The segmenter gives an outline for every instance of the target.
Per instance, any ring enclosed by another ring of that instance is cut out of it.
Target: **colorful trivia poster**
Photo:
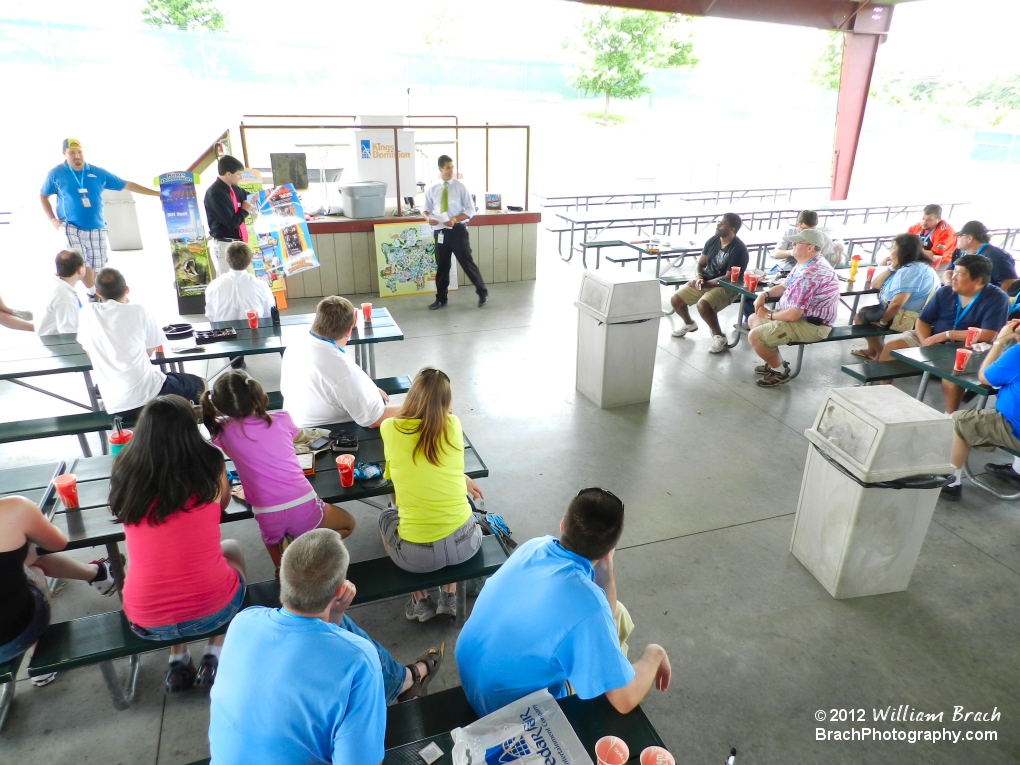
[[[199,204],[195,187],[198,177],[189,172],[171,172],[158,177],[157,182],[160,189],[160,197],[166,221],[174,267],[175,281],[179,299],[201,297],[212,278],[205,231],[199,212]]]
[[[269,284],[274,293],[285,291],[284,273],[280,263],[275,269],[265,261],[260,248],[253,246],[252,259],[249,270],[253,275]],[[253,200],[253,209],[245,221],[245,225],[253,240],[256,238],[254,221],[256,217],[254,197],[263,190],[263,181],[261,173],[257,170],[246,168],[242,171],[241,180],[238,186],[248,192],[249,197]]]
[[[435,243],[431,227],[426,224],[398,223],[387,223],[374,226],[379,293],[381,297],[434,293],[436,276]],[[455,267],[451,268],[451,290],[457,289],[457,277]]]
[[[254,224],[255,242],[249,235],[249,243],[254,252],[256,243],[262,257],[264,270],[271,274],[279,272],[284,276],[290,276],[319,266],[298,194],[291,183],[257,192],[251,200],[256,213]]]

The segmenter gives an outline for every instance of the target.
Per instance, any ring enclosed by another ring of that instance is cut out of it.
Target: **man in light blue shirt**
[[[623,530],[624,504],[610,492],[597,488],[583,489],[571,502],[560,525],[561,538],[546,536],[523,543],[484,586],[457,641],[456,656],[460,677],[468,700],[479,715],[486,715],[543,687],[559,699],[571,691],[585,700],[604,694],[617,711],[626,714],[639,704],[653,686],[664,692],[670,683],[671,667],[664,648],[651,643],[633,664],[626,659],[626,638],[633,626],[625,608],[617,601],[613,561],[614,550]]]
[[[446,307],[450,278],[451,256],[455,256],[465,274],[475,287],[478,298],[478,307],[484,306],[487,301],[488,292],[477,265],[473,260],[468,231],[466,223],[475,213],[473,201],[467,187],[459,180],[454,178],[453,160],[448,155],[441,155],[438,160],[441,181],[428,189],[423,210],[429,224],[433,229],[435,240],[435,254],[437,266],[436,283],[436,300],[428,306],[431,311]]]
[[[41,205],[54,228],[63,228],[68,242],[67,248],[79,250],[85,259],[86,270],[83,281],[90,299],[95,300],[94,273],[106,266],[108,245],[103,210],[102,192],[106,189],[117,191],[124,189],[148,196],[160,196],[158,191],[124,180],[104,169],[85,162],[81,144],[77,139],[69,138],[63,141],[64,162],[50,170],[40,190]],[[50,197],[56,195],[57,199],[56,213],[51,205]]]
[[[236,616],[228,629],[211,693],[209,737],[212,765],[275,765],[279,763],[330,763],[346,765],[377,765],[383,761],[387,695],[417,685],[415,697],[424,693],[423,683],[409,677],[420,673],[398,665],[343,613],[356,596],[354,586],[345,579],[350,558],[338,534],[330,529],[316,529],[297,538],[284,552],[280,572],[282,609],[250,607]],[[439,663],[431,664],[425,670],[431,677]]]

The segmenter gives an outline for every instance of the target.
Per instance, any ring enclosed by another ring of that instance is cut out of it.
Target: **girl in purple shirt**
[[[202,398],[203,418],[212,440],[234,463],[243,488],[243,499],[251,505],[264,543],[279,573],[284,537],[297,537],[310,530],[321,527],[330,528],[345,538],[354,530],[355,520],[351,514],[318,498],[300,467],[294,448],[293,438],[300,431],[286,411],[267,413],[268,398],[260,384],[240,370],[223,374]]]

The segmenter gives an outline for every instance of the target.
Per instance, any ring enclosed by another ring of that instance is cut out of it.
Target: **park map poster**
[[[274,292],[285,292],[284,274],[282,264],[278,264],[276,268],[267,265],[260,250],[257,246],[252,248],[252,260],[248,270],[252,275],[268,284]],[[255,227],[254,223],[255,217],[254,198],[258,192],[263,191],[263,181],[261,173],[257,170],[246,168],[242,171],[241,182],[237,185],[246,191],[252,200],[253,208],[244,222],[246,229],[254,235]]]
[[[263,263],[263,269],[272,274],[280,273],[284,276],[290,276],[319,266],[298,194],[292,183],[257,192],[251,199],[256,215],[254,222],[254,232]]]
[[[157,181],[169,237],[174,266],[175,284],[179,298],[198,297],[203,295],[212,278],[205,230],[200,217],[195,186],[196,176],[189,172],[172,172],[158,176]]]
[[[434,293],[436,276],[435,243],[431,227],[425,224],[406,223],[378,224],[374,226],[379,293],[381,297]],[[450,289],[457,289],[457,273],[452,269]]]

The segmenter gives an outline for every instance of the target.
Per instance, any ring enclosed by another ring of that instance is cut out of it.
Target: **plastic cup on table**
[[[250,309],[246,311],[246,316],[249,328],[254,329],[258,328],[258,319],[259,321],[258,313],[254,309]]]
[[[372,303],[362,303],[361,306],[362,314],[363,312],[364,321],[370,323],[372,314]]]
[[[626,743],[620,738],[613,736],[605,736],[597,741],[595,747],[596,758],[598,765],[625,765],[629,758],[629,749]]]
[[[876,271],[876,266],[871,266],[867,268],[866,277],[866,282],[870,284],[872,281]]]
[[[349,487],[353,486],[354,480],[353,471],[355,460],[354,454],[341,454],[336,459],[336,463],[339,475],[340,481],[342,487]]]
[[[651,746],[645,748],[640,755],[640,765],[675,765],[675,760],[671,753],[663,747],[655,746]]]
[[[64,474],[53,478],[53,484],[60,500],[66,509],[76,509],[79,505],[76,478],[75,474]]]
[[[746,274],[746,285],[747,290],[752,292],[756,291],[759,281],[759,277],[755,274]]]
[[[733,283],[737,283],[740,275],[740,266],[732,266],[730,269],[730,281]]]
[[[111,456],[116,456],[131,439],[134,433],[130,430],[124,429],[118,432],[114,432],[109,436],[110,452]]]
[[[954,372],[962,372],[965,368],[973,351],[968,348],[958,348],[956,351],[954,366]]]
[[[982,329],[978,327],[968,327],[965,339],[965,348],[972,348],[976,339]]]

